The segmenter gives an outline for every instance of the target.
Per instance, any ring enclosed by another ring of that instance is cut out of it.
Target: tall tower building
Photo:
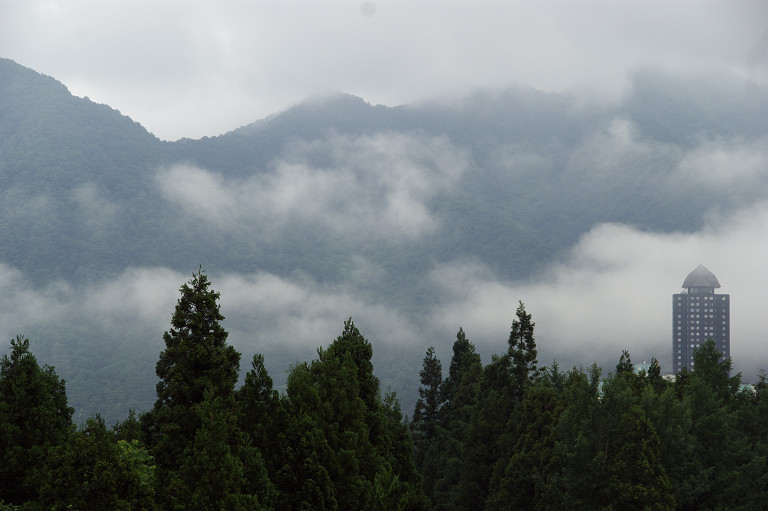
[[[722,354],[721,360],[730,357],[730,294],[715,294],[714,290],[721,287],[716,276],[701,264],[684,279],[681,293],[673,295],[673,373],[678,373],[684,366],[690,370],[694,369],[693,351],[708,339],[713,338]]]

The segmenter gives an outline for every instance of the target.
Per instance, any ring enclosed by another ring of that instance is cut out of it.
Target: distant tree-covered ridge
[[[562,372],[556,363],[539,369],[533,317],[520,302],[513,320],[506,350],[484,366],[463,329],[459,327],[446,377],[432,347],[426,349],[413,419],[404,419],[396,395],[382,391],[371,362],[373,348],[351,319],[344,322],[342,333],[311,361],[292,365],[285,393],[275,390],[261,354],[254,355],[242,386],[236,389],[240,355],[227,341],[219,297],[201,268],[182,287],[155,369],[159,379],[155,406],[109,427],[96,415],[77,428],[73,423],[64,382],[49,365],[40,367],[27,339],[18,335],[0,361],[0,509],[45,510],[194,510],[319,509],[347,510],[646,509],[669,510],[711,509],[760,510],[768,498],[768,382],[745,388],[710,339],[695,351],[693,370],[683,369],[672,381],[662,378],[655,360],[647,371],[636,373],[628,352],[622,352],[615,370],[604,374],[597,365]]]
[[[521,87],[473,92],[460,99],[388,107],[371,105],[363,99],[341,92],[322,101],[308,101],[219,136],[163,142],[115,108],[71,95],[65,84],[7,59],[0,59],[0,280],[6,287],[6,307],[26,311],[2,317],[7,337],[22,331],[34,342],[36,357],[54,366],[67,383],[74,422],[82,425],[90,415],[101,414],[107,422],[126,419],[128,409],[146,410],[155,404],[155,364],[165,324],[137,320],[129,315],[91,313],[110,303],[104,296],[137,294],[125,308],[152,309],[152,287],[136,285],[136,273],[185,274],[200,263],[243,281],[263,274],[292,286],[344,292],[337,316],[360,315],[346,308],[348,302],[376,305],[403,319],[401,325],[424,325],[424,315],[438,311],[448,298],[434,277],[441,269],[470,264],[505,282],[533,282],[568,257],[575,244],[600,223],[616,223],[653,234],[694,233],[710,218],[765,201],[768,173],[760,171],[768,129],[768,93],[759,86],[745,95],[741,77],[694,79],[650,69],[633,74],[626,96],[608,103]],[[370,327],[366,335],[377,338],[376,370],[384,388],[394,388],[409,414],[418,398],[419,369],[424,350],[420,343],[392,339]],[[230,313],[228,341],[248,358],[260,352],[277,388],[286,389],[288,364],[306,359],[316,340],[278,342]],[[450,344],[442,330],[418,327],[406,332],[439,352]],[[275,331],[295,312],[265,308]],[[476,339],[485,357],[507,340]],[[760,367],[742,368],[752,379]],[[664,366],[671,352],[656,354]]]

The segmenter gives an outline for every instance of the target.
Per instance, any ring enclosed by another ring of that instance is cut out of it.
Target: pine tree
[[[35,356],[31,353],[29,340],[18,335],[11,343],[11,355],[4,355],[0,361],[0,497],[13,504],[20,504],[37,498],[39,488],[44,476],[42,472],[46,454],[49,448],[62,444],[73,430],[72,421],[73,409],[68,406],[64,380],[58,377],[53,367],[48,366],[40,367]]]

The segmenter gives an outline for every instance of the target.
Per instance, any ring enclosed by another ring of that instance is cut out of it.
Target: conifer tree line
[[[153,408],[109,427],[98,415],[75,427],[64,383],[52,367],[39,365],[26,338],[18,335],[0,361],[0,510],[444,510],[569,509],[748,510],[768,508],[768,385],[763,377],[753,390],[741,388],[739,375],[730,378],[731,360],[723,360],[712,341],[696,351],[693,371],[682,370],[672,383],[662,378],[655,362],[648,371],[636,375],[628,353],[623,351],[615,369],[604,375],[596,365],[562,372],[556,363],[539,369],[532,317],[520,302],[508,338],[508,349],[485,365],[460,327],[446,375],[433,347],[427,348],[420,376],[419,396],[411,420],[404,418],[395,394],[382,392],[371,362],[373,347],[349,319],[338,337],[313,360],[291,366],[285,392],[275,390],[261,354],[254,355],[242,386],[237,387],[241,355],[228,343],[218,298],[205,273],[200,269],[182,287],[157,363],[157,400]]]

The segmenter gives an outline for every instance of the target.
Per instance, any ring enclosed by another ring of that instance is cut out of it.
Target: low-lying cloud
[[[685,155],[676,168],[677,177],[681,180],[703,185],[709,188],[720,189],[724,187],[730,189],[750,189],[761,182],[765,183],[768,179],[768,140],[763,138],[751,141],[739,139],[720,139],[702,141],[697,147]]]
[[[182,208],[187,215],[227,229],[252,228],[254,224],[267,232],[294,222],[338,234],[353,233],[364,238],[395,240],[409,240],[434,229],[439,221],[430,211],[430,202],[439,194],[454,187],[469,164],[466,155],[451,146],[445,139],[385,133],[356,137],[333,136],[321,141],[295,145],[290,152],[270,165],[271,169],[245,179],[232,179],[216,172],[187,165],[176,165],[158,172],[157,181],[163,197]],[[313,162],[313,156],[319,154],[331,161],[323,167]]]
[[[764,314],[768,301],[768,270],[764,262],[768,232],[768,203],[761,203],[727,216],[711,217],[705,228],[695,233],[654,233],[619,224],[601,224],[586,233],[561,262],[524,281],[503,281],[478,261],[456,261],[434,267],[425,278],[443,299],[417,313],[370,297],[352,281],[326,285],[304,275],[280,276],[267,272],[247,274],[209,272],[213,288],[221,293],[221,304],[231,342],[245,353],[295,349],[311,358],[316,347],[326,345],[341,331],[342,323],[349,316],[376,345],[437,346],[439,354],[447,360],[456,330],[461,325],[485,353],[503,351],[518,300],[522,300],[536,322],[541,361],[556,359],[585,363],[616,359],[625,348],[638,360],[655,356],[669,369],[671,313],[671,294],[678,292],[686,275],[699,264],[705,264],[723,284],[719,292],[732,295],[732,354],[736,369],[751,374],[768,366],[768,350]],[[80,285],[59,280],[41,287],[31,284],[19,270],[0,264],[0,285],[5,290],[0,301],[0,327],[7,337],[30,330],[65,329],[69,322],[93,325],[93,332],[140,332],[145,338],[132,338],[130,342],[161,347],[162,332],[168,329],[179,288],[190,276],[165,268],[130,268],[111,279]]]
[[[117,205],[105,198],[96,185],[92,183],[84,183],[73,190],[72,194],[72,198],[77,205],[80,213],[81,221],[88,227],[92,229],[101,229],[108,228],[115,220],[119,212],[119,208]]]
[[[668,371],[671,365],[671,295],[680,291],[683,279],[699,264],[704,264],[717,276],[722,286],[717,292],[731,294],[731,318],[732,353],[735,369],[751,376],[760,368],[768,368],[768,346],[765,319],[768,294],[764,284],[768,279],[768,270],[764,262],[768,240],[768,203],[761,203],[725,217],[711,217],[706,227],[698,233],[661,233],[645,232],[622,224],[601,224],[586,233],[563,261],[549,268],[529,281],[501,282],[486,268],[475,262],[457,262],[436,268],[429,277],[444,290],[445,302],[432,312],[432,325],[446,325],[459,320],[469,336],[485,345],[502,351],[519,300],[523,301],[536,322],[540,359],[547,361],[555,359],[588,364],[594,361],[618,360],[622,349],[628,349],[637,362],[655,356]]]
[[[248,274],[209,272],[212,288],[221,293],[221,308],[230,343],[243,353],[241,368],[247,370],[251,354],[262,352],[279,386],[291,362],[314,359],[318,347],[326,346],[342,331],[343,321],[350,317],[374,346],[375,361],[382,357],[388,362],[376,366],[386,389],[393,374],[406,411],[412,407],[423,350],[433,344],[447,368],[456,331],[461,325],[488,363],[488,354],[505,352],[509,330],[519,300],[523,301],[535,321],[540,364],[558,361],[565,367],[596,362],[610,371],[625,348],[637,362],[656,356],[666,372],[671,367],[671,295],[679,291],[684,277],[700,263],[712,270],[723,285],[719,292],[731,294],[731,331],[733,366],[752,382],[760,369],[768,368],[765,310],[768,303],[768,270],[764,262],[768,232],[768,203],[760,203],[730,215],[710,218],[705,228],[696,233],[654,233],[619,224],[601,224],[586,233],[560,262],[523,281],[502,280],[480,262],[460,260],[435,266],[423,279],[442,299],[417,311],[398,307],[386,298],[373,297],[353,278],[337,284],[322,283],[300,273],[282,277],[265,271]],[[44,363],[52,363],[71,384],[73,404],[90,397],[95,384],[106,397],[99,398],[122,404],[137,391],[142,397],[131,405],[145,410],[152,403],[154,361],[162,346],[162,333],[168,328],[181,285],[192,276],[166,268],[129,268],[113,277],[86,284],[58,281],[39,286],[32,283],[18,270],[0,263],[0,329],[8,339],[20,333],[31,337],[33,349]],[[105,376],[81,365],[87,352],[98,353],[97,364],[137,375],[128,392],[123,386],[104,387],[96,379]],[[366,274],[382,272],[371,262],[359,260],[359,270]],[[77,347],[61,344],[60,340],[74,337]]]

